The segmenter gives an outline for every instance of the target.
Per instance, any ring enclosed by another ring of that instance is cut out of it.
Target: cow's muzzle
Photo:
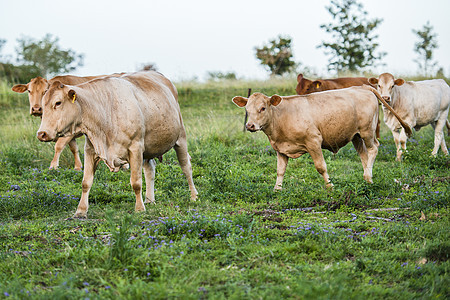
[[[257,128],[257,126],[253,123],[247,123],[246,125],[246,129],[251,132],[255,132],[259,130],[261,128]]]
[[[32,116],[42,116],[42,107],[38,106],[34,106],[31,108],[31,112],[30,112]]]
[[[390,96],[382,96],[383,100],[384,100],[389,103],[391,98]]]
[[[42,142],[48,142],[53,140],[52,137],[51,139],[47,132],[43,131],[38,131],[37,134],[37,138]]]

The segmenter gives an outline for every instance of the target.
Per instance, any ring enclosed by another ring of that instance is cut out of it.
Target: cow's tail
[[[402,119],[393,109],[381,96],[376,89],[368,85],[363,85],[362,87],[374,93],[374,94],[381,103],[395,116],[405,130],[406,135],[409,137],[412,135],[412,131],[408,124],[405,123]]]
[[[450,123],[447,119],[446,121],[446,125],[448,132],[448,136],[450,136]]]

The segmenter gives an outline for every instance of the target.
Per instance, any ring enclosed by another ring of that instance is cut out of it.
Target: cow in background
[[[12,89],[14,92],[21,93],[28,92],[30,108],[30,114],[33,116],[42,116],[42,98],[52,83],[58,81],[64,84],[77,85],[93,79],[105,76],[106,75],[80,77],[71,75],[64,75],[60,76],[57,76],[51,79],[47,80],[41,77],[32,78],[28,84],[18,84],[13,86]],[[59,158],[64,148],[68,145],[74,156],[75,164],[75,170],[82,170],[82,164],[80,159],[78,147],[75,139],[83,135],[81,134],[74,134],[76,135],[61,137],[55,144],[55,153],[50,165],[49,169],[57,169],[59,165]],[[109,76],[120,76],[125,73],[117,73]]]
[[[330,90],[339,89],[355,86],[361,86],[365,84],[370,85],[368,79],[364,77],[346,77],[331,79],[324,79],[310,80],[304,77],[303,74],[299,74],[297,78],[298,85],[297,83],[296,91],[298,95],[304,95],[313,93],[318,92]]]
[[[313,93],[331,90],[346,88],[354,86],[371,85],[366,77],[346,77],[331,79],[322,79],[310,80],[304,77],[302,73],[297,76],[297,82],[296,91],[298,95],[305,95]],[[379,138],[380,136],[380,121],[378,118],[376,132],[376,137]]]
[[[450,105],[450,88],[444,80],[439,79],[420,81],[406,81],[400,78],[396,80],[393,75],[389,73],[383,73],[377,78],[370,78],[369,82],[377,87],[378,91],[385,100],[411,128],[418,130],[422,127],[430,124],[435,131],[434,144],[432,155],[436,156],[440,146],[445,155],[448,155],[448,150],[445,142],[443,129],[446,125],[450,134],[450,125],[447,119]],[[391,129],[397,149],[397,155],[396,160],[401,161],[402,153],[406,148],[406,143],[407,137],[403,129],[398,122],[384,105],[384,123]]]

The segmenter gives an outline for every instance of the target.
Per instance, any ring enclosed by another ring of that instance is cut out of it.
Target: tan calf
[[[292,96],[282,97],[275,95],[268,97],[260,93],[256,93],[247,98],[238,96],[233,98],[233,102],[240,107],[245,107],[249,116],[246,126],[248,130],[253,132],[261,130],[266,134],[272,146],[277,151],[277,177],[275,189],[281,189],[284,176],[289,158],[297,158],[304,154],[309,153],[314,162],[316,169],[322,176],[327,186],[332,186],[323,155],[322,149],[328,149],[334,153],[351,141],[360,156],[364,171],[364,178],[367,182],[372,183],[372,169],[378,150],[378,142],[375,136],[378,114],[378,103],[376,90],[368,86],[363,86],[318,93],[302,96]]]

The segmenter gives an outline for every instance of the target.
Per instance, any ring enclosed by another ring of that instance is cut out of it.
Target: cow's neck
[[[111,133],[114,131],[112,120],[109,118],[110,114],[105,111],[103,111],[109,107],[108,105],[101,105],[101,103],[96,102],[96,105],[90,105],[86,102],[80,103],[82,108],[82,113],[81,111],[82,119],[81,132],[87,135],[94,147],[96,152],[102,159],[107,160],[110,146],[111,145],[110,140],[114,138],[115,135]]]
[[[278,136],[277,128],[277,124],[279,124],[279,120],[280,118],[278,110],[275,106],[271,109],[275,111],[272,112],[271,121],[271,122],[264,127],[262,131],[266,134],[271,142],[277,140]]]

